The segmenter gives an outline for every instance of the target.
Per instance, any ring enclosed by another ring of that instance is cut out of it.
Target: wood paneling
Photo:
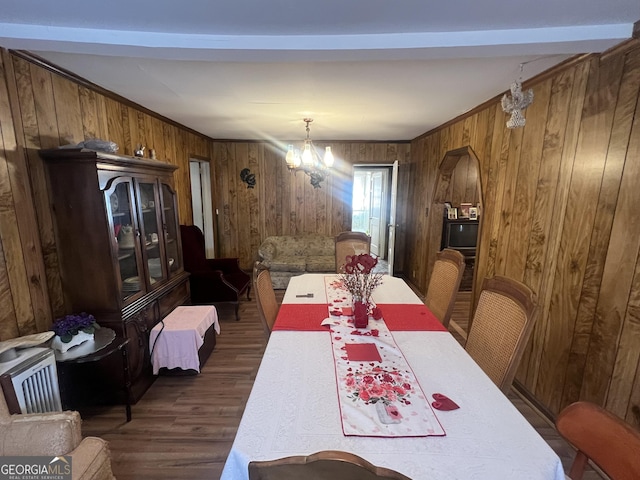
[[[433,255],[424,239],[430,226],[417,192],[428,191],[436,183],[436,166],[447,152],[469,146],[480,162],[483,197],[483,224],[476,262],[476,290],[484,277],[500,273],[524,281],[536,294],[540,308],[538,321],[516,378],[547,410],[557,413],[564,405],[579,399],[593,400],[638,426],[640,406],[640,315],[637,302],[640,297],[640,219],[633,209],[640,201],[638,158],[640,154],[640,72],[640,45],[636,39],[600,56],[588,56],[529,82],[535,93],[534,103],[526,110],[526,127],[510,130],[505,128],[506,115],[500,110],[499,97],[468,115],[413,140],[411,154],[416,174],[411,177],[409,222],[414,224],[406,241],[406,274],[424,293],[429,275],[421,266]]]
[[[250,268],[262,240],[270,235],[313,233],[332,235],[350,228],[352,165],[400,163],[397,268],[424,293],[435,248],[429,240],[435,229],[432,201],[439,164],[447,152],[468,147],[478,158],[483,198],[481,239],[477,255],[475,287],[487,276],[504,273],[522,280],[536,292],[540,309],[538,321],[516,379],[552,413],[580,397],[598,402],[635,424],[640,424],[640,222],[634,208],[639,204],[638,169],[640,126],[638,103],[640,96],[640,44],[635,38],[604,54],[578,57],[526,84],[535,90],[535,101],[526,111],[526,127],[507,130],[498,97],[408,143],[316,142],[317,146],[331,145],[336,159],[334,173],[316,190],[304,174],[287,172],[281,143],[215,141],[83,81],[70,79],[21,55],[2,50],[0,70],[0,224],[0,340],[48,328],[52,318],[65,312],[64,286],[57,267],[56,236],[52,225],[45,175],[37,150],[96,137],[115,141],[123,154],[131,154],[138,143],[155,150],[158,159],[180,166],[175,175],[180,221],[189,224],[192,220],[188,167],[189,157],[210,159],[213,173],[218,256],[238,256],[244,269]],[[250,168],[258,183],[250,190],[238,177],[243,168]],[[450,185],[470,197],[469,175],[465,187],[457,172]]]
[[[181,223],[192,223],[188,161],[191,155],[208,156],[211,140],[125,102],[44,68],[20,56],[0,48],[0,249],[0,340],[49,329],[53,318],[68,312],[64,296],[64,284],[59,272],[55,233],[53,225],[44,166],[37,152],[42,148],[54,148],[64,144],[99,138],[116,142],[121,153],[130,154],[138,143],[156,149],[157,159],[178,165],[181,173],[175,177]]]
[[[330,176],[315,190],[304,172],[293,173],[288,171],[284,159],[285,151],[278,146],[268,142],[214,142],[212,156],[215,164],[218,217],[218,248],[220,256],[239,257],[243,269],[250,270],[254,261],[258,258],[258,247],[268,235],[291,235],[317,233],[323,235],[334,235],[351,227],[352,166],[359,164],[392,164],[395,160],[399,160],[401,181],[398,193],[398,221],[401,233],[397,240],[401,252],[405,233],[408,190],[402,187],[408,180],[409,143],[395,143],[327,142],[313,141],[319,149],[330,144],[336,161]],[[248,167],[256,177],[256,186],[250,189],[240,179],[240,170]],[[402,257],[395,268],[402,270]]]
[[[49,298],[45,280],[45,273],[31,188],[28,173],[28,161],[19,141],[24,135],[22,122],[12,120],[20,117],[21,108],[17,99],[19,88],[15,80],[16,76],[11,56],[3,51],[0,75],[0,129],[2,133],[2,155],[3,159],[0,163],[0,197],[2,201],[0,208],[0,240],[3,252],[11,301],[4,302],[2,309],[13,310],[5,314],[14,319],[14,325],[4,326],[11,336],[17,333],[34,333],[46,329],[50,323]]]

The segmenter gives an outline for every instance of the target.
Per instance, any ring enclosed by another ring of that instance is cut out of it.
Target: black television
[[[479,222],[476,220],[451,220],[445,219],[444,224],[442,248],[450,248],[465,251],[471,251],[476,250]]]

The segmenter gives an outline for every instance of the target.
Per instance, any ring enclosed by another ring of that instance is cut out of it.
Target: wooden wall
[[[428,221],[422,213],[429,204],[439,164],[448,151],[468,146],[478,158],[484,199],[480,246],[476,262],[476,294],[483,277],[501,274],[519,279],[535,290],[541,313],[516,379],[552,412],[557,413],[564,406],[578,399],[593,401],[640,426],[640,260],[640,218],[635,210],[640,203],[640,111],[640,44],[634,39],[604,54],[585,57],[538,78],[526,86],[534,88],[535,100],[526,111],[526,127],[510,130],[504,127],[508,116],[502,112],[498,98],[467,115],[413,141],[408,225],[407,262],[415,273],[410,279],[424,292],[435,253],[428,243]]]
[[[155,149],[159,160],[175,164],[181,167],[175,174],[180,220],[189,224],[192,220],[188,161],[190,156],[209,158],[211,140],[123,100],[117,100],[82,82],[76,82],[15,54],[0,50],[0,233],[0,340],[47,330],[53,318],[66,313],[62,281],[58,270],[54,228],[49,205],[44,166],[38,155],[38,150],[95,138],[112,140],[120,146],[119,153],[131,154],[137,143]]]
[[[315,233],[332,236],[351,228],[351,208],[353,165],[362,164],[391,164],[397,159],[399,163],[399,185],[407,185],[410,143],[323,142],[314,140],[314,144],[321,149],[326,145],[331,145],[335,160],[332,175],[321,184],[321,188],[314,189],[303,172],[293,173],[288,171],[285,163],[286,143],[280,146],[265,142],[214,142],[212,152],[217,174],[216,195],[216,204],[219,211],[217,218],[217,242],[220,256],[240,257],[242,268],[250,270],[254,261],[258,259],[258,247],[266,237],[274,235],[290,235]],[[398,250],[403,251],[405,223],[408,200],[408,189],[400,187],[398,193],[398,222],[400,226],[397,240]],[[240,171],[248,167],[256,177],[256,188],[249,188],[240,179]],[[403,266],[401,257],[396,264],[396,271],[402,271]]]
[[[243,267],[249,268],[262,239],[271,234],[317,232],[332,235],[349,227],[350,176],[353,164],[401,162],[399,254],[400,269],[424,292],[436,249],[429,246],[430,205],[438,165],[448,151],[468,147],[479,160],[483,197],[481,242],[477,260],[476,290],[483,277],[499,273],[521,279],[537,293],[541,312],[517,379],[552,413],[577,398],[593,400],[637,425],[640,400],[640,262],[640,223],[634,209],[639,203],[640,115],[636,114],[640,95],[640,47],[635,39],[603,55],[585,57],[532,81],[536,101],[526,110],[527,126],[509,131],[498,98],[410,143],[331,142],[339,170],[316,191],[302,173],[292,175],[284,168],[284,149],[266,142],[216,142],[80,81],[73,81],[7,50],[0,51],[0,340],[44,330],[54,317],[66,312],[43,168],[36,151],[93,137],[113,140],[129,155],[138,142],[156,150],[159,159],[180,165],[176,178],[181,223],[191,223],[188,158],[211,158],[216,180],[218,255],[240,256]],[[246,167],[256,174],[257,187],[248,190],[238,174]]]
[[[336,170],[320,189],[313,189],[304,173],[293,175],[286,170],[283,149],[266,142],[216,142],[88,83],[44,64],[26,54],[1,50],[0,70],[0,249],[0,340],[48,329],[53,319],[67,312],[57,258],[55,233],[49,205],[44,166],[38,155],[38,150],[95,138],[112,140],[120,146],[119,152],[130,156],[138,143],[155,150],[157,159],[180,166],[175,175],[181,224],[192,224],[188,158],[211,159],[215,183],[215,207],[218,211],[216,227],[218,256],[238,256],[244,269],[250,270],[259,245],[267,235],[317,233],[332,235],[350,228],[351,179],[353,164],[389,164],[396,160],[400,163],[401,184],[407,184],[410,143],[381,143],[331,142],[336,160]],[[397,238],[400,246],[404,240],[403,223],[407,208],[407,190],[399,194],[398,211],[400,230]],[[238,174],[246,166],[256,175],[257,183],[255,189],[247,189]],[[397,268],[403,269],[401,257]]]

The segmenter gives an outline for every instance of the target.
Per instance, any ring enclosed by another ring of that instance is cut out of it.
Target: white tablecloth
[[[443,393],[459,404],[460,410],[435,412],[446,433],[445,437],[391,438],[347,437],[342,434],[329,332],[274,331],[271,336],[234,442],[222,475],[222,480],[242,480],[248,478],[248,461],[273,459],[293,455],[305,455],[328,449],[349,451],[361,456],[374,464],[394,469],[416,480],[427,479],[494,480],[565,479],[560,459],[512,404],[481,370],[451,335],[445,332],[393,332],[394,337],[416,375],[425,394]],[[410,298],[413,293],[401,280],[388,278],[387,288],[398,292],[375,292],[387,298]],[[290,285],[288,291],[303,286],[311,289],[321,275],[305,275],[303,279]],[[309,302],[307,298],[296,298],[297,291],[284,298],[295,303]],[[314,291],[315,303],[319,301]]]
[[[327,303],[325,288],[324,278],[328,276],[338,279],[338,275],[314,274],[306,274],[297,276],[291,278],[283,299],[283,303],[315,304],[320,303]],[[402,279],[385,275],[382,283],[373,293],[372,297],[374,302],[382,304],[424,304],[420,299]],[[313,297],[297,297],[297,295],[304,295],[312,293]]]
[[[200,372],[200,361],[198,355],[199,348],[203,345],[205,333],[212,325],[217,334],[221,333],[216,308],[212,306],[180,306],[176,308],[151,330],[149,343],[152,350],[152,356],[153,373],[158,374],[160,368],[164,367],[169,369],[180,368],[185,370],[190,369]]]

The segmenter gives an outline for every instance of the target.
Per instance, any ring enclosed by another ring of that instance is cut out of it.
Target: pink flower
[[[411,386],[407,381],[403,382],[405,375],[397,370],[388,371],[371,363],[366,367],[364,363],[360,363],[360,368],[356,369],[355,374],[351,373],[346,375],[345,380],[345,386],[354,392],[347,396],[355,401],[359,399],[367,403],[380,401],[387,405],[392,402],[400,402],[409,405],[408,397],[412,391]]]
[[[401,387],[397,386],[394,386],[393,388],[394,392],[398,394],[399,395],[404,395],[406,394],[406,390]]]
[[[385,390],[379,385],[375,384],[371,386],[369,390],[370,394],[377,397],[381,397],[385,395]]]

